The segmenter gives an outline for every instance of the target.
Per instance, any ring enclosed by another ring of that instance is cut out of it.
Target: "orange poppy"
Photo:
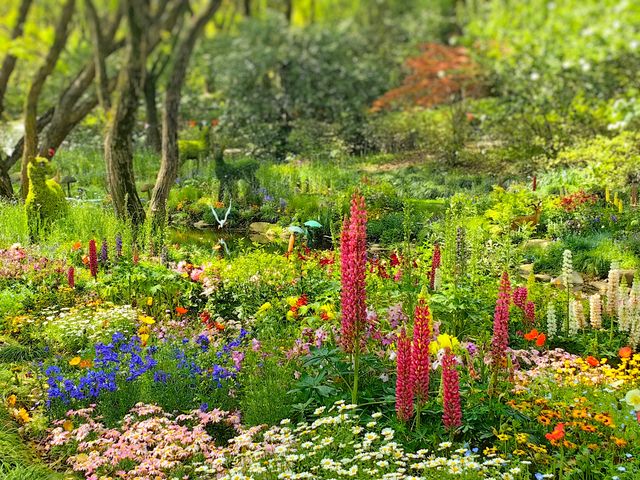
[[[586,361],[590,366],[594,367],[598,366],[600,362],[596,358],[592,356],[588,356],[586,359]]]
[[[630,347],[626,346],[621,348],[620,349],[618,353],[621,359],[622,358],[627,358],[631,357],[632,353],[632,349]]]
[[[537,329],[532,329],[532,330],[524,335],[524,337],[525,339],[530,341],[536,339],[539,335],[539,331],[538,333]]]
[[[75,251],[79,250],[82,246],[82,243],[79,241],[75,241],[72,246],[72,250]]]
[[[536,340],[536,344],[538,347],[542,347],[545,344],[546,340],[546,336],[544,333],[540,333],[537,338]]]
[[[225,328],[226,327],[222,324],[218,322],[215,322],[215,328],[219,331],[223,331]]]
[[[82,262],[85,266],[89,265],[90,260],[88,255],[84,255],[82,258]]]
[[[554,429],[551,433],[548,433],[544,436],[550,441],[557,441],[561,439],[565,436],[564,427],[564,423],[560,423],[556,425]]]
[[[188,310],[186,308],[179,306],[177,307],[176,308],[176,313],[181,316],[182,315],[184,315]]]

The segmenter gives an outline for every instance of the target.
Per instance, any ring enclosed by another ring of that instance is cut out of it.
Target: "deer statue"
[[[211,125],[204,126],[201,124],[199,138],[195,140],[178,140],[179,155],[180,163],[181,164],[188,160],[195,160],[196,166],[196,171],[199,170],[201,160],[202,160],[208,156],[210,152],[210,141]]]
[[[226,197],[231,198],[238,198],[238,182],[241,180],[246,182],[252,195],[258,190],[259,184],[256,174],[259,165],[258,162],[252,159],[242,159],[227,163],[224,158],[224,146],[218,145],[213,148],[213,155],[215,163],[215,174],[220,184],[218,195],[218,200],[221,201]]]
[[[535,228],[539,224],[542,211],[542,202],[540,201],[529,206],[534,208],[534,213],[530,215],[526,215],[518,216],[513,219],[511,223],[511,228],[514,230],[518,229],[520,226],[525,225],[531,224]]]

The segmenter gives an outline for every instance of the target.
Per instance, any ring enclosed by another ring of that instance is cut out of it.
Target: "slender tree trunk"
[[[244,16],[248,18],[251,17],[251,0],[243,0],[243,12]]]
[[[24,142],[21,173],[21,189],[22,199],[26,198],[28,191],[27,167],[36,155],[38,144],[37,117],[37,107],[39,98],[47,77],[51,74],[66,43],[68,35],[68,27],[74,12],[75,0],[67,0],[63,6],[60,18],[55,28],[54,38],[54,42],[47,55],[43,64],[36,73],[30,87],[25,104],[24,123]]]
[[[157,92],[157,82],[158,78],[153,72],[149,72],[145,78],[144,89],[144,95],[146,114],[146,146],[153,151],[157,153],[161,153],[162,147],[160,128],[160,123],[158,114],[158,110],[156,102]]]
[[[206,25],[220,7],[221,0],[210,0],[207,6],[192,22],[183,39],[179,44],[177,48],[165,95],[162,137],[162,160],[152,195],[150,207],[153,229],[157,232],[164,227],[166,214],[166,202],[171,188],[177,176],[179,165],[178,136],[179,112],[182,88],[185,80],[189,61],[197,40]]]
[[[85,0],[86,8],[88,14],[93,51],[98,95],[98,99],[100,104],[105,111],[110,108],[110,101],[108,83],[108,76],[106,66],[106,58],[108,54],[107,41],[103,34],[100,24],[100,19],[92,0]]]
[[[291,24],[293,16],[293,0],[285,0],[286,3],[285,8],[285,16],[287,20],[288,23]]]
[[[0,68],[0,119],[4,111],[4,96],[5,96],[9,80],[17,62],[17,57],[11,54],[7,54]],[[22,36],[28,12],[32,3],[32,0],[22,0],[19,9],[17,19],[11,34],[11,40],[14,40]]]
[[[132,135],[135,125],[135,118],[144,78],[147,49],[145,31],[148,26],[146,15],[147,7],[145,0],[125,0],[123,6],[126,13],[128,28],[127,38],[128,44],[128,52],[125,65],[120,74],[114,102],[110,112],[105,139],[104,153],[107,169],[108,186],[117,216],[123,219],[129,218],[135,226],[144,223],[144,210],[137,192],[133,168],[133,148]]]

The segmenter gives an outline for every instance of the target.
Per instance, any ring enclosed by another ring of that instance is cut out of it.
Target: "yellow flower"
[[[287,303],[289,306],[293,306],[297,304],[298,298],[299,297],[291,296],[286,299]]]
[[[63,424],[63,429],[68,432],[72,431],[73,429],[73,422],[70,420],[66,420]]]
[[[17,401],[17,397],[14,393],[7,398],[7,405],[10,407],[14,407]]]
[[[152,306],[153,304],[153,298],[151,297],[147,297],[146,302],[147,306]]]
[[[459,344],[458,339],[448,334],[440,334],[435,342],[431,342],[429,348],[431,354],[435,355],[439,351],[443,349],[448,348],[454,351]]]
[[[155,321],[152,317],[148,316],[144,316],[140,318],[140,320],[141,322],[146,324],[148,325],[152,325],[156,322]]]
[[[79,365],[81,361],[81,357],[77,356],[75,357],[74,357],[69,361],[69,365],[73,366],[77,366]]]
[[[259,314],[263,313],[272,308],[272,306],[270,302],[266,302],[259,308],[257,313]]]
[[[497,436],[498,440],[502,441],[506,441],[510,439],[511,437],[509,435],[505,434],[498,434]]]
[[[629,406],[633,407],[635,411],[640,411],[640,390],[638,389],[635,389],[628,391],[625,397],[625,401]]]
[[[144,346],[146,346],[147,342],[148,342],[149,336],[148,334],[141,334],[140,336],[141,344]]]
[[[19,410],[15,410],[14,412],[14,416],[23,423],[28,423],[31,419],[28,413],[25,408],[20,408]]]

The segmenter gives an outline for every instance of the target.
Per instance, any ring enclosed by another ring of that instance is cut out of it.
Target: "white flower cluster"
[[[54,343],[63,348],[75,350],[78,346],[94,344],[101,341],[109,341],[111,335],[117,331],[125,333],[134,331],[136,325],[138,314],[137,310],[130,305],[114,306],[106,304],[101,306],[85,306],[75,307],[71,309],[65,308],[54,314],[47,316],[43,322],[42,326],[45,336]]]
[[[507,480],[523,478],[525,469],[511,461],[495,456],[483,459],[465,447],[446,453],[453,446],[451,442],[441,442],[438,454],[423,449],[413,453],[405,451],[402,445],[394,441],[395,431],[387,427],[379,429],[377,421],[383,414],[377,413],[366,419],[353,412],[356,406],[339,401],[326,411],[324,407],[318,408],[315,413],[320,416],[310,423],[300,423],[293,427],[288,420],[264,432],[260,442],[246,444],[241,454],[233,457],[232,462],[222,480],[263,480],[276,478],[284,480],[307,479],[370,479],[393,480],[419,480],[463,477],[470,479],[489,478]]]

